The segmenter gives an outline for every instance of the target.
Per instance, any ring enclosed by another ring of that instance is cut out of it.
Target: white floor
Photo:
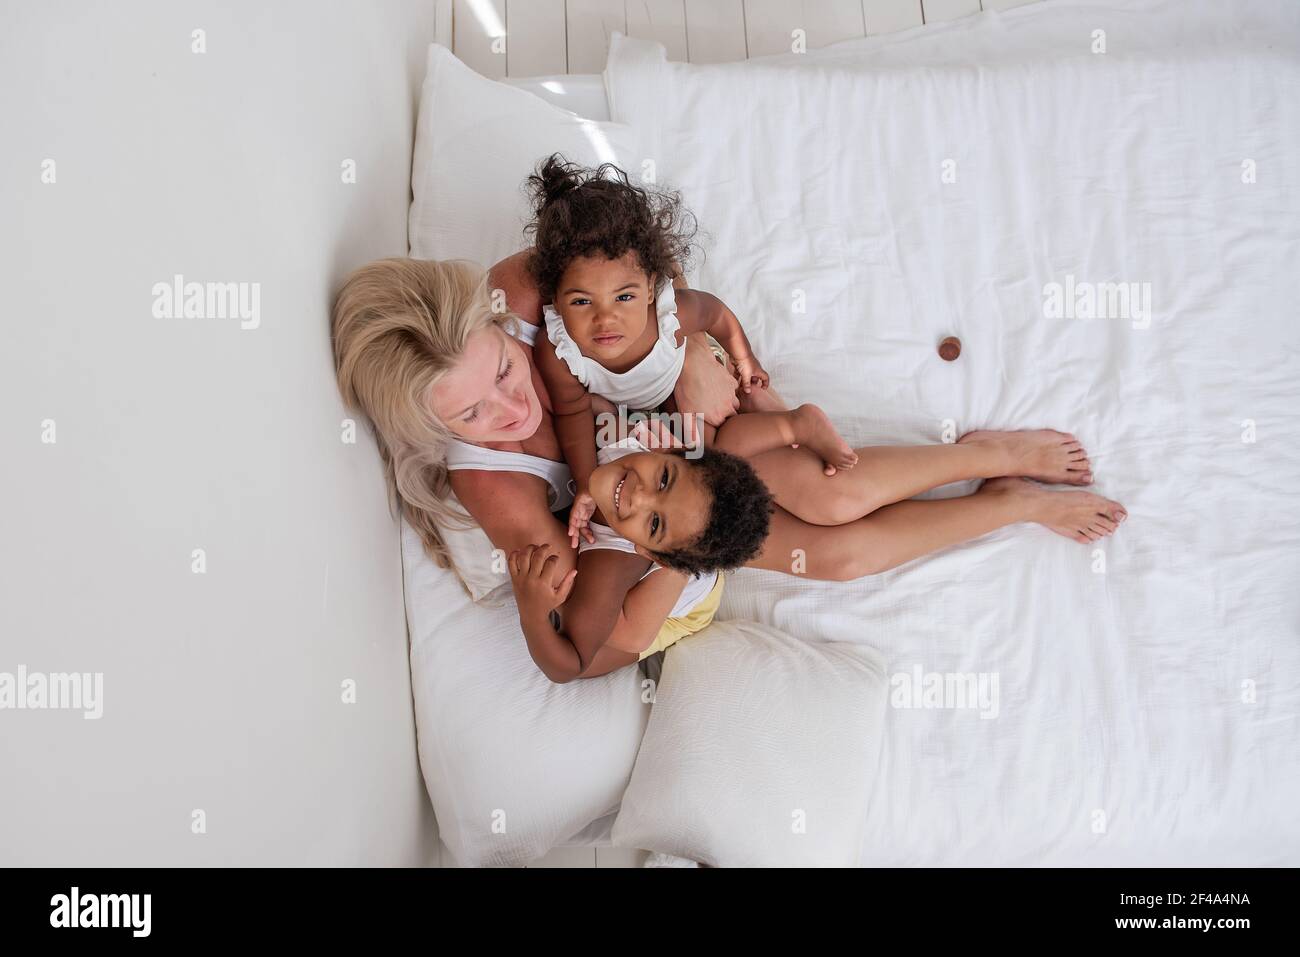
[[[1030,0],[952,0],[437,0],[437,35],[463,62],[492,78],[603,72],[611,31],[652,38],[665,44],[670,59],[697,63],[725,62],[790,51],[794,29],[803,30],[807,49],[857,37],[887,33],[965,16],[985,8],[1000,10],[1022,5]],[[533,867],[642,867],[649,852],[622,848],[556,848]],[[443,866],[455,866],[449,851],[442,845],[440,860]]]
[[[601,847],[565,847],[553,849],[545,856],[529,866],[538,868],[555,867],[642,867],[649,854],[647,851],[627,848]],[[458,866],[447,847],[440,840],[437,866],[450,867]]]
[[[463,61],[486,76],[499,77],[602,72],[610,33],[614,30],[663,42],[670,59],[700,63],[733,61],[791,50],[793,30],[802,29],[807,49],[857,37],[887,33],[965,16],[986,9],[1008,9],[1034,0],[437,0],[438,36]]]

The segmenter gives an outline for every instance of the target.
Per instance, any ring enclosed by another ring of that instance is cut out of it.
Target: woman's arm
[[[570,546],[563,527],[549,510],[545,480],[524,473],[475,470],[458,470],[451,473],[452,489],[462,505],[482,528],[494,547],[508,556],[539,543],[550,546],[550,554],[554,555],[546,585],[558,593],[562,587],[567,594],[573,583],[568,581],[576,570],[576,554]],[[538,629],[525,629],[525,636],[531,657],[543,673],[554,680],[580,666],[580,659],[572,643],[565,637]],[[528,599],[512,573],[512,582],[517,603],[522,610]]]
[[[676,601],[685,581],[668,600],[657,622],[653,621],[657,610],[633,603],[636,610],[630,620],[623,605],[636,592],[643,599],[669,581],[658,572],[637,585],[650,563],[638,555],[597,548],[582,553],[582,575],[567,587],[564,580],[579,568],[579,555],[570,547],[564,528],[548,509],[545,481],[524,473],[460,470],[451,473],[451,486],[458,500],[483,529],[493,545],[507,556],[539,544],[550,546],[548,554],[555,556],[546,583],[556,597],[563,586],[569,589],[563,604],[563,632],[557,632],[549,623],[548,614],[525,619],[523,612],[528,599],[511,576],[530,655],[543,673],[556,682],[604,673],[600,668],[619,667],[629,662],[615,661],[617,650],[600,651],[611,639],[619,647],[626,647],[652,626],[655,634]],[[656,589],[642,588],[653,581]]]
[[[534,543],[565,546],[556,569],[556,584],[570,571],[576,568],[576,554],[570,547],[563,526],[549,508],[547,483],[539,477],[519,472],[475,470],[457,470],[450,473],[451,487],[458,501],[483,530],[494,547],[505,555]]]
[[[713,336],[727,351],[734,361],[752,354],[752,348],[737,317],[719,298],[709,293],[688,289],[675,290],[677,314],[681,334],[688,336],[696,332],[706,332]]]

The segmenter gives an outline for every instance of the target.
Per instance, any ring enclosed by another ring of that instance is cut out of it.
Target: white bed
[[[1300,247],[1300,12],[1290,3],[1045,3],[880,41],[856,41],[804,62],[789,56],[752,68],[672,66],[643,42],[616,42],[609,67],[613,118],[650,130],[647,151],[712,233],[711,256],[694,280],[740,309],[759,354],[791,400],[819,400],[854,443],[938,441],[947,418],[964,429],[1054,426],[1074,431],[1091,449],[1100,492],[1124,501],[1131,520],[1097,552],[1035,528],[1015,527],[857,584],[825,585],[757,571],[735,578],[721,614],[771,622],[800,637],[868,642],[886,653],[891,670],[1000,674],[1001,710],[995,721],[968,711],[890,709],[863,864],[1298,864],[1300,853],[1300,502],[1300,405],[1297,253]],[[1043,287],[1076,280],[1150,283],[1151,317],[1048,318]],[[951,333],[965,343],[957,364],[939,361],[934,344]],[[807,315],[790,315],[793,289],[806,291]]]
[[[819,401],[854,444],[939,442],[945,428],[1068,428],[1091,449],[1099,492],[1122,500],[1131,518],[1115,537],[1094,550],[1029,526],[1015,526],[871,579],[832,585],[748,570],[731,578],[719,617],[765,621],[807,641],[863,642],[884,651],[891,673],[997,674],[1001,691],[996,719],[965,709],[890,708],[875,792],[865,807],[862,864],[1300,864],[1300,515],[1295,488],[1300,462],[1296,254],[1300,249],[1300,23],[1291,4],[1258,1],[1225,11],[1208,2],[1049,3],[800,55],[713,66],[668,64],[656,44],[616,37],[605,78],[612,119],[635,132],[638,157],[655,159],[659,180],[679,189],[705,229],[708,256],[691,279],[735,308],[778,386],[791,401]],[[1106,319],[1053,318],[1044,311],[1046,283],[1150,283],[1152,312]],[[531,86],[552,101],[580,95],[590,111],[594,78],[568,76]],[[571,841],[604,844],[613,814],[594,821]],[[957,363],[940,362],[934,347],[947,334],[965,343]],[[501,224],[500,248],[509,251],[511,222]]]

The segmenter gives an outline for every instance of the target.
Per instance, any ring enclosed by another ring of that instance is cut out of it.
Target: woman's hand
[[[751,354],[746,357],[733,359],[741,388],[747,393],[751,393],[754,386],[767,389],[771,378],[756,357]]]
[[[510,552],[508,563],[512,582],[521,620],[536,620],[545,619],[551,611],[564,603],[572,589],[578,570],[572,569],[556,587],[552,582],[553,573],[558,557],[549,544],[533,545]]]
[[[577,548],[579,543],[578,538],[580,534],[590,543],[595,543],[595,537],[589,526],[589,522],[596,511],[596,502],[589,492],[583,489],[576,494],[573,503],[570,508],[568,531],[571,547]]]
[[[702,413],[706,422],[716,427],[739,410],[739,399],[736,393],[736,381],[717,360],[711,348],[706,344],[702,333],[686,336],[686,353],[684,365],[674,391],[678,410],[684,413]]]

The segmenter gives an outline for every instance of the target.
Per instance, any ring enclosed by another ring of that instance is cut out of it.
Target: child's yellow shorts
[[[670,617],[666,619],[654,641],[639,654],[638,660],[642,660],[665,649],[685,637],[701,630],[711,623],[719,606],[724,584],[725,575],[719,571],[714,587],[688,614],[680,617]]]
[[[709,346],[717,361],[730,371],[732,371],[731,364],[731,358],[724,348],[712,335],[705,333]]]

